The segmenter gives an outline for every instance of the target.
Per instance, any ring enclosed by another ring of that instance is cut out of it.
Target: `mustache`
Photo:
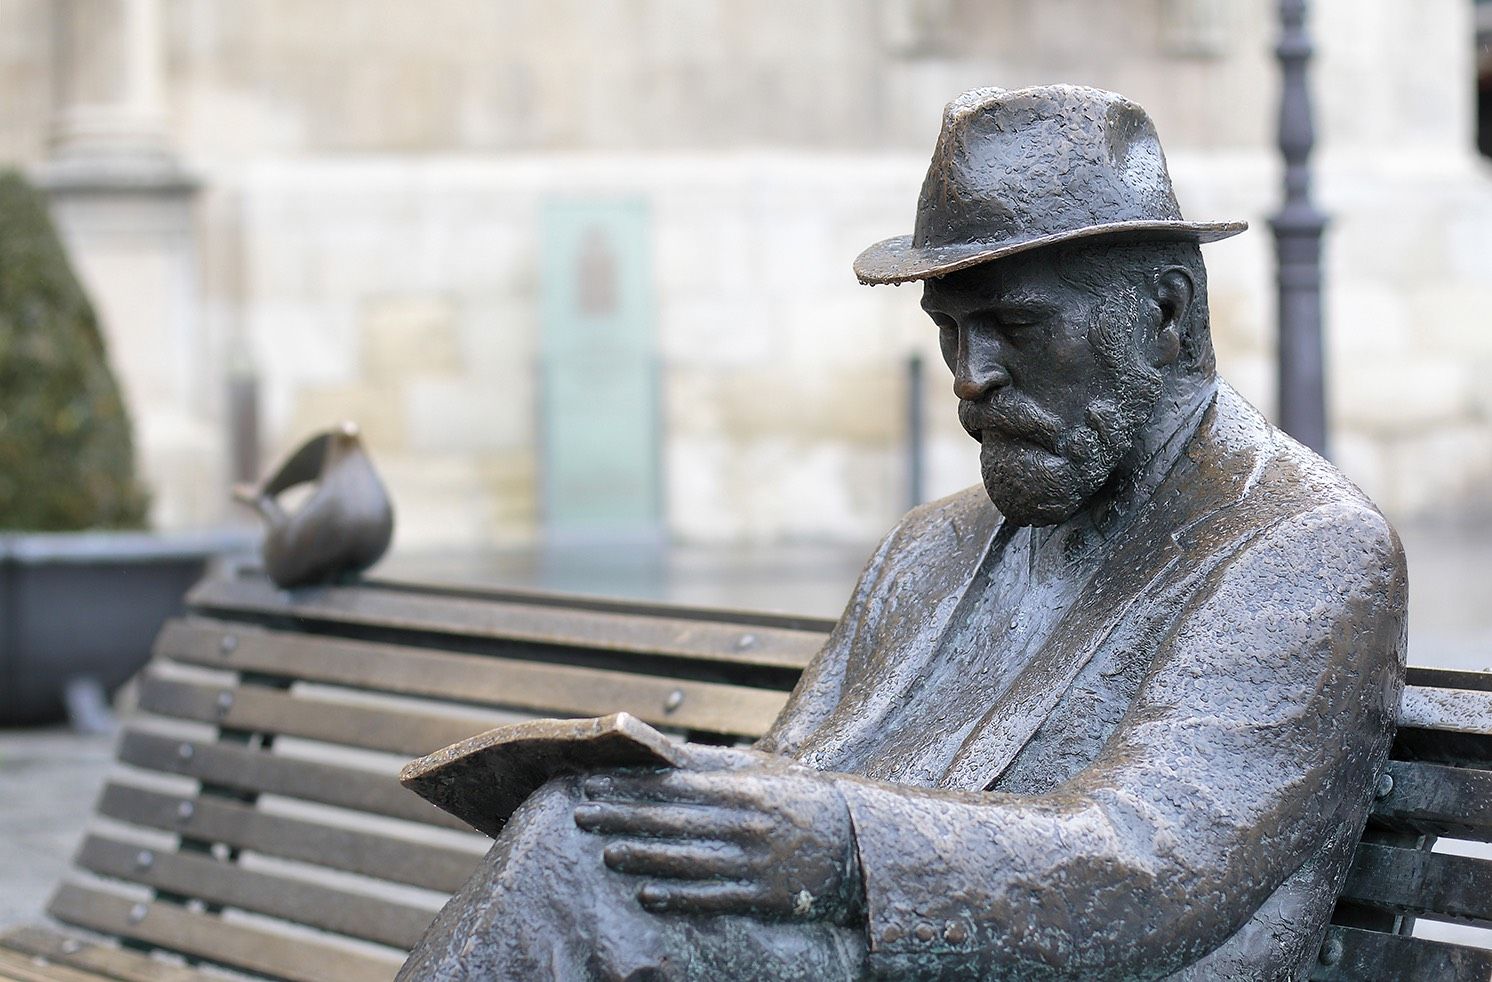
[[[1060,417],[1027,401],[1009,398],[998,401],[961,401],[958,408],[959,422],[971,436],[979,439],[983,431],[992,430],[1006,437],[1034,443],[1054,453],[1059,451],[1059,445],[1067,427]]]

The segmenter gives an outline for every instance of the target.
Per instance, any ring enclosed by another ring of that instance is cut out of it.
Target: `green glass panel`
[[[657,539],[661,523],[656,347],[648,211],[644,199],[557,199],[547,202],[542,211],[542,398],[543,472],[546,534],[554,541]]]

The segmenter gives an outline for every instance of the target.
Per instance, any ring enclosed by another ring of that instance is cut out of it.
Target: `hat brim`
[[[1192,223],[1181,221],[1128,221],[1104,224],[998,244],[970,243],[931,247],[915,247],[912,235],[901,235],[881,241],[867,248],[856,258],[853,267],[858,280],[865,285],[894,284],[931,279],[970,267],[1034,249],[1083,239],[1103,237],[1134,241],[1184,239],[1202,243],[1217,241],[1238,234],[1247,228],[1247,222]]]

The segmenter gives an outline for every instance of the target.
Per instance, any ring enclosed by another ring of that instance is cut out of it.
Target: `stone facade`
[[[927,495],[977,481],[977,454],[953,417],[953,399],[914,288],[859,288],[848,263],[869,242],[907,229],[943,101],[967,86],[1075,80],[1121,90],[1149,108],[1166,143],[1184,211],[1197,219],[1249,219],[1251,233],[1207,248],[1221,370],[1266,411],[1273,405],[1273,258],[1266,217],[1277,202],[1272,5],[1206,0],[780,0],[742,5],[724,0],[430,0],[0,0],[0,109],[0,157],[52,175],[65,154],[80,62],[53,18],[118,16],[156,30],[157,54],[123,51],[139,91],[155,58],[169,145],[198,190],[131,220],[119,189],[109,201],[124,236],[105,245],[64,195],[59,211],[104,312],[164,526],[212,522],[225,511],[228,376],[250,370],[258,380],[265,452],[274,454],[340,417],[358,419],[399,504],[399,545],[406,549],[531,543],[544,533],[544,454],[537,415],[544,202],[638,196],[647,202],[658,354],[665,530],[680,542],[873,540],[906,508],[906,357],[919,352],[927,365]],[[1474,151],[1470,0],[1315,0],[1319,201],[1332,217],[1327,248],[1331,415],[1336,457],[1395,517],[1475,503],[1492,470],[1492,173]]]

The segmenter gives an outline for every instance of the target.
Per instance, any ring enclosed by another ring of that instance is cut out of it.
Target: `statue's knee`
[[[574,819],[574,808],[582,797],[578,777],[562,776],[551,780],[535,793],[515,812],[489,852],[487,861],[496,875],[511,879],[519,868],[527,875],[537,877],[536,882],[552,883],[556,873],[566,880],[592,866],[600,867],[600,844],[577,828]]]
[[[573,818],[574,807],[581,797],[579,779],[573,776],[562,775],[551,779],[525,801],[514,813],[500,835],[498,842],[508,838],[567,837],[578,831]]]

